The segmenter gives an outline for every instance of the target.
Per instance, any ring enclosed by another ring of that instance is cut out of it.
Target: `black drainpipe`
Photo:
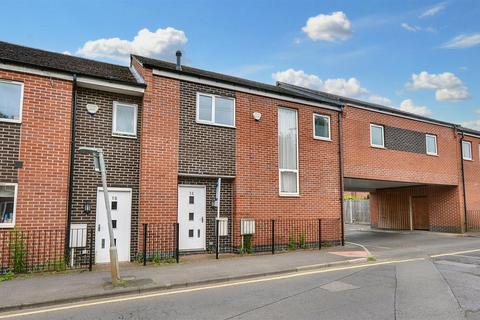
[[[466,186],[465,175],[464,166],[463,151],[464,131],[461,131],[460,148],[461,169],[462,181],[463,189],[464,209],[464,229],[466,233],[468,225],[467,222],[467,203]],[[472,154],[473,152],[473,147],[472,149]]]
[[[68,194],[67,224],[66,237],[65,257],[68,257],[69,250],[70,244],[70,232],[72,209],[73,187],[74,155],[75,157],[75,138],[76,120],[77,98],[77,75],[73,73],[72,99],[72,106],[71,125],[70,156],[69,171]]]
[[[339,179],[340,193],[341,221],[341,243],[343,247],[345,243],[344,224],[344,188],[343,165],[343,134],[342,119],[345,106],[341,106],[341,110],[338,114],[338,130],[339,150],[338,155],[339,153]]]

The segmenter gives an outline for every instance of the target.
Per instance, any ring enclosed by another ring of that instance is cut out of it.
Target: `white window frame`
[[[5,79],[0,79],[0,82],[5,83],[19,85],[21,86],[20,100],[19,113],[19,119],[12,119],[0,118],[0,122],[20,123],[22,122],[22,116],[24,97],[24,84],[23,82],[7,80]]]
[[[196,97],[196,122],[201,124],[205,124],[224,127],[235,128],[235,120],[236,103],[235,98],[225,96],[210,94],[199,92],[197,92]],[[216,99],[218,97],[224,99],[231,100],[233,103],[233,125],[232,125],[223,124],[215,122]],[[200,96],[204,96],[209,97],[212,99],[212,103],[211,108],[212,119],[211,121],[205,120],[199,118]]]
[[[296,146],[297,168],[296,170],[292,169],[282,169],[278,166],[279,172],[279,185],[278,183],[279,191],[279,196],[286,197],[297,197],[300,195],[299,172],[299,138],[298,115],[298,110],[293,108],[283,107],[278,107],[278,110],[282,109],[293,110],[295,111],[296,115],[296,123],[297,133]],[[282,180],[281,179],[282,175],[280,174],[283,172],[295,172],[296,176],[297,192],[293,193],[289,192],[282,192],[281,184]],[[279,151],[278,125],[278,114],[277,116],[277,147]],[[277,152],[278,156],[279,158],[279,152]],[[278,161],[279,163],[279,159],[278,157]]]
[[[15,226],[16,216],[17,202],[18,188],[18,184],[16,183],[0,183],[0,186],[14,186],[14,202],[13,217],[12,222],[8,223],[0,223],[0,228],[14,228]]]
[[[385,137],[384,126],[382,125],[374,124],[370,124],[370,143],[371,147],[380,148],[384,149],[385,147]],[[377,145],[372,142],[373,135],[372,134],[373,132],[372,128],[374,127],[381,128],[382,130],[382,137],[383,145]]]
[[[121,137],[125,137],[136,138],[137,136],[137,132],[138,110],[138,105],[136,104],[126,103],[117,101],[113,101],[113,107],[112,118],[113,116],[112,125],[112,135],[114,136]],[[116,130],[116,121],[117,107],[118,105],[123,106],[134,108],[134,133],[128,132],[124,132]]]
[[[313,116],[313,138],[317,140],[330,141],[331,141],[331,117],[328,115],[326,115],[314,113]],[[322,118],[327,119],[328,123],[328,137],[317,136],[315,132],[315,120],[317,117],[321,117]]]
[[[438,156],[438,143],[437,136],[432,134],[426,134],[425,138],[426,146],[426,153],[427,155]],[[428,138],[433,138],[435,142],[435,152],[429,152],[428,149]]]
[[[473,152],[472,143],[469,141],[462,141],[462,159],[464,160],[473,161]],[[470,151],[470,158],[465,157],[464,148],[465,145],[469,145]]]

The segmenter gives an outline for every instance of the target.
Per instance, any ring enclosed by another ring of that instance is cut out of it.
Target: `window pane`
[[[327,117],[319,116],[315,116],[315,137],[331,138],[329,136],[329,120]]]
[[[215,122],[221,124],[233,126],[234,124],[234,113],[233,100],[219,97],[216,97],[215,102]]]
[[[280,173],[281,185],[281,192],[284,193],[297,193],[297,172],[282,172]]]
[[[14,208],[15,198],[15,186],[0,186],[0,223],[12,223],[13,221]]]
[[[135,111],[134,107],[121,105],[116,105],[116,125],[115,132],[126,133],[135,134]]]
[[[278,111],[278,117],[279,153],[279,169],[290,169],[297,170],[297,122],[296,124],[297,115],[296,110],[279,108]]]
[[[21,85],[17,84],[10,83],[0,82],[0,118],[7,119],[11,119],[18,120],[20,117],[21,91],[22,89]]]
[[[463,158],[466,159],[472,159],[472,155],[471,144],[469,142],[465,142],[465,140],[462,144],[463,148]]]
[[[371,129],[371,144],[373,145],[380,146],[384,146],[383,135],[383,127],[376,126],[372,126]]]
[[[212,121],[212,97],[208,96],[199,95],[199,108],[198,113],[199,111],[198,118],[199,120],[210,121]]]
[[[432,136],[427,136],[426,139],[427,149],[427,153],[431,154],[435,154],[437,153],[436,138]]]

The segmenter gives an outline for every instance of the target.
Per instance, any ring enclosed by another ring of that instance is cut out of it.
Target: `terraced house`
[[[343,238],[342,205],[343,191],[370,191],[372,227],[386,229],[419,229],[447,232],[463,232],[480,224],[475,214],[480,208],[479,185],[480,133],[457,125],[400,111],[395,109],[282,83],[270,85],[184,66],[179,54],[177,64],[133,55],[129,67],[116,65],[0,42],[0,241],[7,243],[17,233],[32,234],[24,245],[33,248],[47,247],[61,257],[65,251],[73,263],[92,252],[96,263],[108,261],[108,236],[105,207],[100,197],[101,183],[89,156],[78,153],[80,147],[100,147],[105,154],[115,237],[121,262],[135,259],[147,244],[144,234],[164,245],[163,251],[171,250],[165,244],[178,240],[180,252],[206,252],[216,245],[216,220],[221,228],[221,243],[224,248],[239,248],[248,234],[258,249],[270,245],[272,228],[277,231],[277,243],[286,244],[292,232],[301,231],[304,243],[326,240],[340,242]],[[4,243],[0,261],[8,260],[11,253]]]

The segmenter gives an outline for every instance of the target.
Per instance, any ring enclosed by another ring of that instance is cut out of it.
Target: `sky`
[[[419,1],[399,0],[330,1],[326,0],[266,1],[229,1],[186,0],[180,1],[41,1],[15,0],[3,5],[0,14],[0,40],[52,51],[121,64],[128,64],[130,53],[174,61],[177,48],[184,52],[184,63],[191,66],[272,84],[282,81],[389,106],[480,130],[480,0]]]

